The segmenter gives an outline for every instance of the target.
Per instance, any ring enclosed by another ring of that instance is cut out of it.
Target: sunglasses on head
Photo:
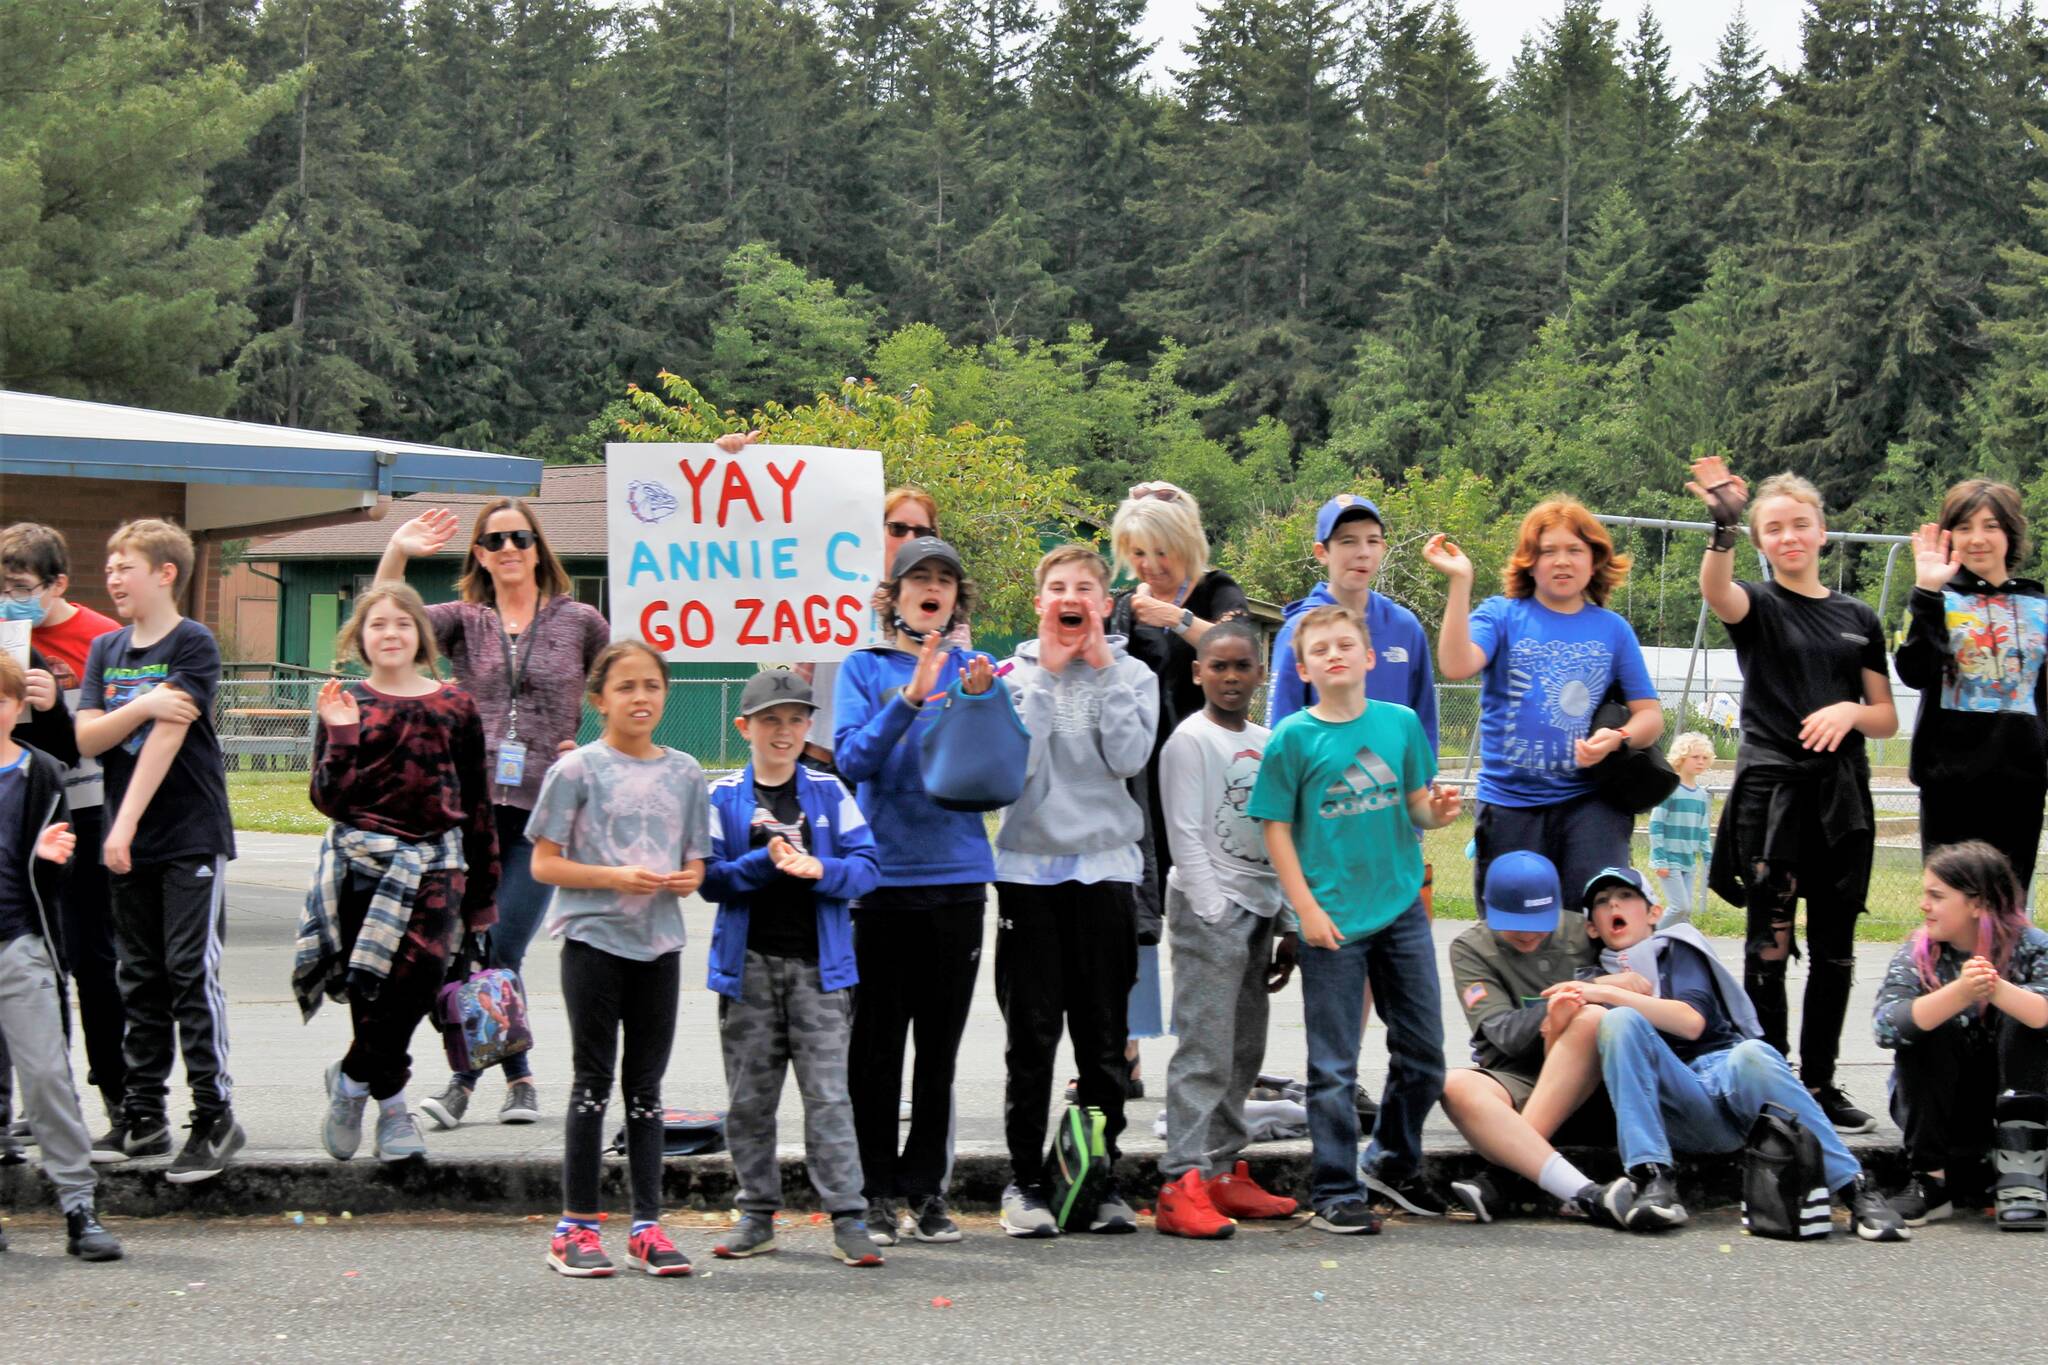
[[[1168,502],[1178,501],[1181,495],[1179,490],[1170,484],[1160,483],[1146,483],[1131,487],[1128,494],[1131,499],[1136,500],[1149,497]]]
[[[884,523],[886,532],[890,537],[907,538],[932,537],[936,535],[935,528],[891,520]]]
[[[482,534],[478,539],[478,544],[488,551],[495,552],[502,550],[508,542],[514,547],[522,551],[532,548],[536,542],[536,534],[531,530],[522,529],[510,531],[493,531]]]

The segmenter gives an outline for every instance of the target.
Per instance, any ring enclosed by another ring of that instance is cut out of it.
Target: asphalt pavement
[[[712,1259],[716,1229],[673,1215],[668,1224],[698,1273],[686,1279],[565,1280],[545,1267],[546,1224],[491,1215],[378,1218],[299,1225],[280,1220],[116,1220],[129,1260],[89,1266],[65,1258],[54,1219],[17,1217],[6,1226],[14,1248],[0,1257],[0,1320],[9,1358],[27,1361],[232,1361],[601,1359],[1224,1361],[1568,1359],[1811,1360],[2039,1359],[2038,1288],[2043,1239],[1999,1232],[1979,1216],[1933,1227],[1907,1245],[1872,1245],[1841,1236],[1797,1245],[1748,1238],[1726,1213],[1647,1238],[1546,1219],[1493,1224],[1393,1219],[1380,1237],[1336,1237],[1293,1225],[1258,1225],[1223,1243],[1186,1243],[1152,1233],[1017,1243],[973,1218],[960,1244],[892,1248],[882,1268],[853,1270],[828,1257],[826,1231],[796,1217],[775,1255],[738,1263]],[[614,1229],[605,1242],[617,1259],[623,1236]]]

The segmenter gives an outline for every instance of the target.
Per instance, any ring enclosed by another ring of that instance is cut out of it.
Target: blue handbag
[[[1030,742],[1029,733],[1013,707],[1007,687],[998,679],[985,694],[973,695],[963,691],[963,680],[957,680],[941,700],[918,742],[925,790],[937,805],[950,810],[981,812],[999,809],[1017,801],[1025,784]]]

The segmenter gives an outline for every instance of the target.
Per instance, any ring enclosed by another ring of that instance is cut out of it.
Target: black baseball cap
[[[784,669],[769,669],[757,673],[744,685],[738,714],[745,717],[777,705],[796,704],[816,710],[818,705],[813,699],[811,684],[795,672]]]
[[[935,560],[951,567],[957,577],[965,578],[963,564],[956,550],[945,541],[935,536],[924,536],[909,541],[898,550],[891,568],[890,578],[898,581],[909,572],[924,563]]]

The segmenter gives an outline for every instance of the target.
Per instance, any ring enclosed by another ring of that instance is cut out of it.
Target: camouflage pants
[[[729,1094],[726,1137],[740,1185],[739,1207],[746,1212],[773,1212],[783,1206],[776,1119],[785,1074],[793,1066],[805,1109],[805,1164],[823,1209],[832,1214],[865,1212],[866,1200],[846,1077],[852,1009],[852,990],[823,991],[817,964],[746,952],[741,996],[719,998],[719,1028]]]

